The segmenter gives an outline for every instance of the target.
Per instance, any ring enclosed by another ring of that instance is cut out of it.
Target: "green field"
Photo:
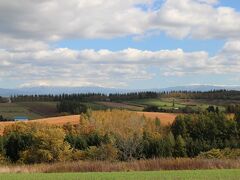
[[[166,109],[174,108],[173,107],[173,100],[167,99],[169,100],[153,99],[138,99],[140,100],[135,100],[127,101],[126,103],[135,105],[150,106],[156,106]],[[176,101],[175,100],[175,105],[174,107],[177,108],[185,107],[186,105],[179,103]]]
[[[133,111],[141,111],[143,110],[143,106],[141,105],[136,105],[128,103],[122,102],[124,103],[118,102],[109,102],[103,101],[105,102],[95,102],[99,105],[105,107],[105,109],[123,109]]]
[[[0,103],[0,115],[1,115],[5,118],[9,119],[13,119],[17,116],[25,116],[29,118],[30,119],[35,119],[43,117],[39,114],[31,111],[26,107],[20,104],[14,103]]]
[[[132,105],[141,106],[158,106],[159,108],[168,109],[172,109],[173,107],[173,99],[171,98],[167,98],[163,99],[140,99],[136,100],[124,101],[124,103]],[[216,104],[205,101],[189,100],[175,99],[174,102],[174,108],[182,108],[188,106],[192,108],[197,110],[198,109],[205,110],[210,106],[208,105],[213,105],[218,106],[220,111],[224,111],[226,109],[220,104]]]
[[[0,103],[0,115],[1,115],[5,118],[9,119],[13,119],[17,116],[24,116],[31,120],[34,119],[44,118],[47,117],[56,116],[58,113],[56,107],[56,102],[18,102],[16,103]]]
[[[56,104],[57,106],[57,102],[18,102],[16,103],[0,103],[0,115],[7,119],[13,119],[17,116],[24,116],[31,120],[36,119],[50,117],[57,116],[58,114]],[[87,103],[82,103],[84,104],[90,108],[94,110],[104,110],[108,108],[109,107],[100,104],[94,103],[89,103],[91,102]]]
[[[224,180],[229,179],[236,180],[240,179],[240,170],[186,170],[182,171],[164,171],[142,172],[125,172],[103,173],[45,173],[47,174],[41,173],[23,174],[19,173],[15,174],[0,174],[0,179],[9,180],[21,179],[28,180],[41,180],[50,179],[65,180],[88,179],[95,180],[93,179],[100,180],[112,180],[112,179],[116,180],[120,179],[121,180],[131,179],[144,180],[157,179],[155,180],[164,179],[185,179],[193,179],[191,180],[200,179],[204,180],[206,179],[210,180],[213,179],[220,180],[220,179]]]

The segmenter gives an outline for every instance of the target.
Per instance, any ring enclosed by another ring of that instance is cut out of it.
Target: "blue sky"
[[[234,0],[221,0],[219,4],[222,6],[228,6],[233,8],[239,11],[240,9],[240,3],[238,1]]]
[[[75,49],[79,50],[80,49],[86,49],[86,48],[99,50],[100,49],[109,49],[114,51],[123,49],[127,47],[130,47],[145,50],[145,49],[150,50],[168,49],[172,49],[181,48],[187,51],[191,51],[206,50],[212,55],[216,53],[224,44],[225,40],[221,39],[201,40],[202,39],[197,40],[193,39],[180,39],[182,40],[172,38],[161,32],[158,36],[152,36],[145,38],[141,40],[134,40],[134,36],[130,36],[119,38],[114,38],[110,40],[100,39],[75,39],[65,40],[58,42],[53,46],[60,47],[66,47]],[[236,0],[221,0],[216,6],[225,6],[233,8],[240,12],[240,2]],[[160,8],[164,0],[158,0],[155,2],[156,8]]]
[[[0,88],[11,88],[29,86],[95,86],[127,88],[158,88],[197,84],[222,85],[240,85],[239,71],[240,65],[240,15],[240,1],[234,0],[159,0],[153,1],[149,0],[113,1],[94,0],[90,2],[85,0],[70,0],[69,2],[61,1],[57,2],[51,1],[42,3],[38,2],[26,2],[27,6],[10,4],[4,1],[0,3],[0,37],[2,41],[0,45],[0,71]]]
[[[74,49],[78,50],[83,49],[94,49],[98,50],[103,49],[109,49],[115,51],[123,49],[127,47],[130,47],[145,50],[173,49],[181,48],[187,51],[193,51],[206,50],[212,55],[218,52],[221,47],[223,47],[225,40],[221,39],[215,39],[205,40],[197,39],[199,40],[193,39],[177,39],[170,37],[163,33],[158,33],[160,35],[147,37],[139,40],[134,40],[134,36],[130,36],[119,38],[114,38],[109,40],[103,39],[73,39],[60,41],[53,45],[57,47],[65,47]],[[240,11],[240,2],[236,0],[221,0],[216,6],[223,6],[230,7],[236,9],[236,11]],[[156,0],[154,4],[154,9],[159,9],[164,1],[165,0]]]
[[[179,48],[183,49],[186,51],[198,51],[205,50],[207,49],[210,54],[213,55],[218,52],[221,47],[223,47],[225,40],[220,39],[208,40],[203,40],[185,39],[181,40],[172,38],[167,36],[167,35],[162,33],[161,35],[155,36],[147,37],[143,39],[137,40],[130,36],[128,37],[118,38],[109,40],[99,39],[90,40],[86,39],[79,40],[66,40],[58,42],[52,45],[59,48],[64,47],[78,50],[85,49],[93,49],[97,50],[104,49],[108,49],[114,51],[116,51],[124,49],[129,47],[144,50],[150,50],[155,51],[163,49],[171,49],[173,50]]]

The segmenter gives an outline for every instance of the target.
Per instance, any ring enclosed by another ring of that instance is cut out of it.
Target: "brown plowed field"
[[[80,117],[80,115],[73,115],[69,116],[66,116],[56,117],[40,119],[28,121],[24,121],[27,123],[30,123],[37,122],[51,124],[55,125],[59,125],[61,126],[67,123],[75,124],[79,123]],[[5,127],[10,125],[17,122],[0,122],[0,135],[2,135]]]
[[[170,113],[166,113],[152,112],[138,112],[138,114],[145,115],[145,117],[153,119],[158,118],[160,119],[162,125],[167,125],[172,124],[175,119],[177,115],[177,114]]]

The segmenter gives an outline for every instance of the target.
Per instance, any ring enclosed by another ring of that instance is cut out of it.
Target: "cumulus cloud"
[[[90,85],[115,87],[128,85],[132,80],[148,80],[158,75],[149,70],[154,67],[164,76],[180,76],[211,73],[219,74],[230,73],[238,73],[240,66],[240,20],[240,13],[235,9],[218,5],[219,0],[165,0],[159,8],[153,7],[156,0],[67,0],[43,0],[39,1],[25,0],[12,1],[6,0],[0,0],[0,79],[5,81],[12,80],[20,80],[23,86],[46,85],[65,85],[69,86]],[[66,48],[53,48],[50,43],[68,39],[94,39],[99,38],[108,39],[126,36],[132,36],[138,38],[158,35],[165,32],[168,36],[181,39],[187,38],[202,39],[223,39],[227,41],[223,48],[214,56],[210,57],[206,51],[186,52],[183,49],[151,51],[129,48],[118,51],[112,51],[105,49],[97,51],[93,49],[77,50]]]
[[[0,1],[0,24],[1,22],[0,32],[4,35],[9,35],[18,38],[26,38],[52,40],[54,41],[66,38],[109,38],[133,34],[143,33],[145,29],[144,26],[147,25],[148,19],[147,13],[136,7],[135,5],[145,3],[150,3],[150,0],[130,0],[126,1],[118,0],[71,0],[66,1],[64,0],[50,0],[37,1],[21,0],[14,2],[10,2],[7,0]]]
[[[171,50],[147,51],[129,48],[119,51],[112,51],[104,49],[97,51],[91,49],[79,50],[74,50],[66,48],[50,49],[52,48],[36,51],[16,51],[0,50],[0,55],[1,63],[0,67],[1,77],[6,80],[20,80],[24,82],[22,85],[26,86],[43,85],[53,85],[58,86],[62,85],[71,86],[90,86],[88,85],[113,87],[126,86],[130,82],[136,80],[144,80],[151,79],[157,75],[151,72],[148,68],[155,67],[165,76],[180,76],[198,74],[213,74],[238,73],[240,66],[240,48],[236,48],[240,43],[239,41],[229,41],[219,53],[214,56],[210,57],[207,52],[203,51],[193,52],[185,52],[181,49]]]
[[[30,39],[48,41],[57,41],[62,39],[83,38],[103,38],[107,39],[112,38],[131,35],[138,35],[142,36],[150,31],[158,31],[163,32],[173,37],[180,38],[185,38],[187,37],[204,39],[209,38],[221,38],[226,39],[239,37],[240,25],[240,13],[229,7],[214,6],[219,2],[216,0],[167,0],[157,9],[153,8],[154,0],[129,0],[125,1],[121,0],[67,0],[46,0],[38,1],[22,0],[16,1],[2,0],[0,3],[0,37],[8,37],[20,39]],[[146,5],[145,9],[140,6],[138,5]]]
[[[235,38],[239,38],[240,22],[236,19],[240,19],[240,14],[232,8],[228,7],[215,7],[214,4],[218,1],[212,1],[188,0],[183,0],[179,1],[173,0],[167,0],[162,6],[155,14],[152,25],[157,29],[165,32],[170,36],[178,38],[185,38],[187,37],[199,39],[203,39],[220,38],[224,39]]]

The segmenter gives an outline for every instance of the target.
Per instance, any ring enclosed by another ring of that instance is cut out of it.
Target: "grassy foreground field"
[[[190,179],[224,179],[222,180],[229,179],[240,179],[240,170],[185,170],[181,171],[160,171],[138,172],[124,172],[102,173],[50,173],[44,174],[44,173],[22,174],[2,174],[0,175],[0,179],[10,180],[17,179],[34,180],[55,179],[62,180],[69,179],[67,180],[86,179],[91,179],[102,180],[102,179],[106,180],[119,179],[123,180],[128,179],[136,179],[140,180],[155,179]]]

